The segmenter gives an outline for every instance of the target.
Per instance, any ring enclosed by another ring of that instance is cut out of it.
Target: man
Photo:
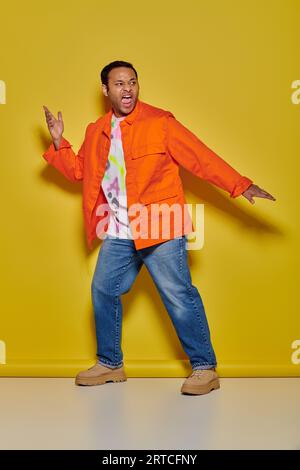
[[[47,124],[53,141],[43,157],[71,181],[83,181],[83,210],[88,246],[97,237],[104,238],[99,252],[91,287],[96,329],[98,362],[92,367],[78,374],[74,383],[81,385],[95,385],[126,380],[121,347],[122,321],[122,309],[121,296],[129,291],[144,263],[153,279],[192,367],[192,372],[182,385],[181,392],[188,394],[205,394],[220,387],[218,375],[216,371],[217,361],[211,341],[209,328],[202,300],[197,288],[192,284],[186,249],[187,236],[194,228],[186,208],[186,204],[179,172],[179,164],[197,176],[207,180],[228,192],[232,198],[242,195],[254,205],[254,196],[275,200],[270,194],[253,184],[253,180],[241,175],[174,118],[172,113],[145,103],[139,100],[138,74],[132,64],[122,61],[115,61],[102,68],[101,77],[103,94],[109,99],[111,108],[105,115],[87,126],[84,141],[77,155],[73,151],[70,144],[63,136],[64,126],[61,111],[57,118],[44,106]],[[161,202],[166,210],[174,206],[178,211],[171,220],[168,212],[155,211]],[[140,210],[139,217],[135,217],[137,205]],[[167,219],[167,231],[164,225]]]

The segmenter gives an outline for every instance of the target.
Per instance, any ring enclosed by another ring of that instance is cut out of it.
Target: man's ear
[[[102,84],[102,89],[103,93],[107,98],[108,95],[107,86],[104,84]]]

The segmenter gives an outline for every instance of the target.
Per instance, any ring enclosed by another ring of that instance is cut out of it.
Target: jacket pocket
[[[178,190],[176,186],[171,186],[173,187],[169,187],[161,189],[155,190],[157,191],[146,192],[140,196],[140,199],[142,203],[147,204],[161,201],[162,203],[167,199],[169,199],[178,195]]]
[[[137,147],[132,150],[132,159],[136,159],[149,155],[161,154],[165,154],[166,152],[166,148],[164,144],[165,143],[158,142],[156,143],[150,143],[143,145]]]

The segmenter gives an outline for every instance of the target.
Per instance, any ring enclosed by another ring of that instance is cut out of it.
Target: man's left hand
[[[251,204],[255,204],[253,197],[258,197],[270,199],[274,201],[277,199],[267,192],[256,185],[255,184],[251,184],[249,188],[242,193],[242,194]]]

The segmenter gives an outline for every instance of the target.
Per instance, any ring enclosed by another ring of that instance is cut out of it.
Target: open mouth
[[[122,104],[123,104],[127,107],[131,106],[133,102],[133,99],[131,95],[125,95],[121,98]]]

